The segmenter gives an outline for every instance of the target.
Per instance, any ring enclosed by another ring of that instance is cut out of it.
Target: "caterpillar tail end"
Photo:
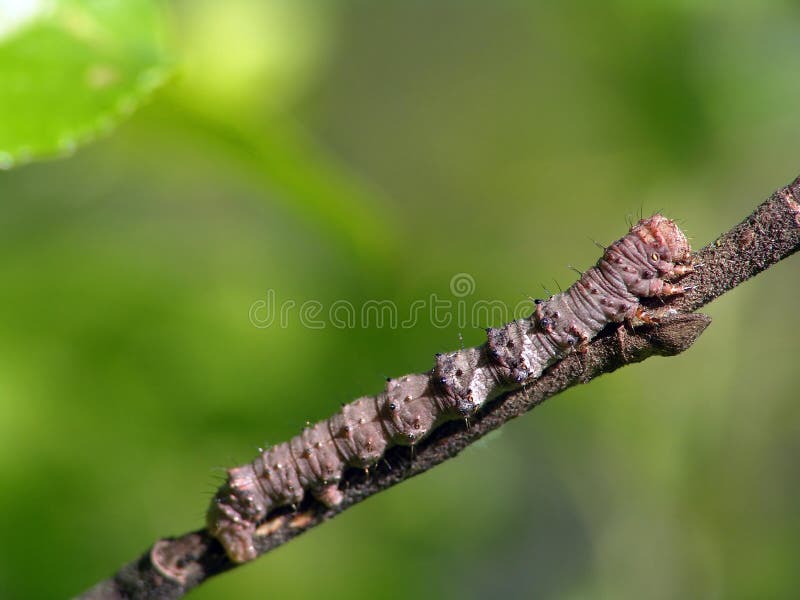
[[[210,534],[222,544],[230,560],[236,563],[243,563],[255,559],[258,555],[254,543],[256,525],[267,513],[267,505],[257,486],[252,485],[256,478],[251,465],[228,469],[228,477],[225,483],[220,487],[212,501],[207,513],[207,526]]]
[[[258,554],[254,545],[255,525],[244,519],[230,506],[215,499],[212,503],[207,514],[207,525],[210,535],[217,539],[222,545],[227,555],[232,562],[239,564],[247,562],[256,558]]]

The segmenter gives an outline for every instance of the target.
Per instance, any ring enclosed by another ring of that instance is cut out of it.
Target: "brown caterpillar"
[[[537,300],[533,315],[487,331],[487,341],[483,346],[437,355],[435,367],[427,374],[414,374],[388,380],[385,391],[375,396],[363,397],[345,405],[329,419],[307,427],[299,436],[262,452],[252,463],[228,470],[227,480],[215,495],[207,514],[208,531],[221,542],[231,560],[240,564],[257,556],[253,541],[257,525],[276,507],[299,504],[308,492],[327,506],[335,506],[343,500],[338,484],[346,467],[368,467],[375,464],[393,444],[414,445],[444,421],[471,416],[493,397],[539,377],[545,368],[574,351],[582,351],[605,325],[637,317],[648,320],[639,299],[684,293],[684,288],[669,282],[692,271],[689,243],[675,223],[657,214],[634,225],[626,236],[606,248],[602,258],[567,290],[544,301]]]

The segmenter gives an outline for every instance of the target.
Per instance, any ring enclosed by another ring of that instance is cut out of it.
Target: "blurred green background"
[[[393,300],[402,311],[434,292],[447,299],[452,275],[468,272],[477,284],[469,300],[499,300],[512,305],[576,278],[566,265],[590,266],[599,255],[590,238],[608,242],[624,234],[627,216],[659,210],[679,219],[698,248],[745,216],[762,198],[800,174],[800,8],[794,2],[400,2],[264,0],[199,0],[162,4],[138,0],[122,34],[112,30],[105,60],[123,67],[91,71],[88,82],[109,96],[78,88],[66,67],[48,65],[52,45],[30,42],[31,30],[0,28],[0,137],[38,135],[45,145],[2,156],[5,168],[41,156],[75,155],[0,171],[0,598],[58,598],[76,594],[131,560],[159,537],[198,528],[223,468],[252,459],[258,446],[281,441],[359,395],[378,392],[385,376],[429,369],[432,353],[482,341],[480,328],[438,327],[424,319],[411,329],[357,328],[254,327],[248,317],[251,305],[275,289],[278,301]],[[379,495],[264,558],[202,585],[191,598],[677,598],[790,598],[800,589],[800,512],[797,295],[800,263],[795,257],[708,306],[715,322],[689,353],[673,359],[656,358],[565,393],[439,468]],[[64,76],[41,87],[47,117],[26,129],[27,92],[40,84],[33,63]],[[61,115],[89,123],[64,137]],[[115,13],[124,3],[85,2]]]

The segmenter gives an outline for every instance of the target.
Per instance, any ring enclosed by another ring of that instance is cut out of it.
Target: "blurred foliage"
[[[0,114],[4,115],[0,132],[0,170],[43,156],[69,155],[80,145],[112,129],[120,117],[129,115],[146,96],[163,82],[168,73],[164,44],[160,9],[154,0],[6,0],[0,4]]]
[[[280,441],[358,395],[379,391],[384,376],[428,369],[431,353],[481,341],[480,328],[436,327],[425,319],[410,329],[301,327],[295,307],[287,327],[254,328],[247,316],[252,304],[274,289],[279,302],[393,300],[403,312],[433,292],[447,298],[453,273],[471,273],[478,286],[468,300],[497,300],[512,305],[575,278],[563,265],[589,266],[598,256],[590,237],[606,243],[625,232],[625,216],[661,210],[680,219],[698,247],[747,214],[764,196],[798,174],[800,11],[792,2],[766,2],[456,3],[267,0],[75,3],[57,5],[94,7],[110,33],[101,52],[53,26],[55,11],[13,27],[0,21],[0,102],[0,137],[4,149],[33,134],[53,153],[67,118],[88,124],[142,86],[141,74],[175,62],[175,76],[113,134],[88,145],[68,160],[39,163],[0,173],[0,530],[0,598],[67,597],[106,577],[161,536],[197,528],[223,468],[253,458],[257,446]],[[796,386],[798,263],[790,259],[707,308],[716,321],[686,356],[651,360],[568,392],[447,464],[372,499],[266,558],[203,585],[194,598],[305,597],[790,598],[799,587],[800,515],[797,509],[800,417]],[[97,60],[118,69],[119,83],[89,93],[85,68]],[[50,80],[55,43],[70,67]],[[36,130],[22,117],[45,103],[47,117]],[[6,84],[24,77],[37,92],[24,97]],[[84,129],[70,124],[71,138],[82,142]]]

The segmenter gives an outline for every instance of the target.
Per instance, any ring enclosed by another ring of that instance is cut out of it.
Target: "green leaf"
[[[169,72],[165,49],[162,14],[159,4],[151,0],[18,0],[0,4],[0,167],[5,169],[42,157],[69,155],[79,146],[111,130],[123,118],[132,113],[145,97],[165,80]]]

